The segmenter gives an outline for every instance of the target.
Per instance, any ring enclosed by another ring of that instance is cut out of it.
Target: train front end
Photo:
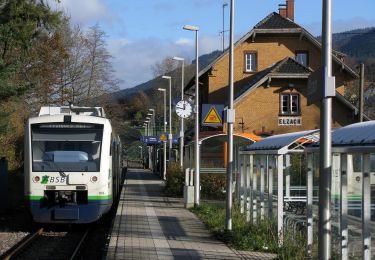
[[[29,119],[26,131],[25,142],[25,192],[34,222],[42,223],[90,223],[97,220],[110,209],[112,202],[112,195],[110,153],[110,145],[111,127],[108,119],[90,116],[71,114],[73,115],[55,115],[41,116]]]

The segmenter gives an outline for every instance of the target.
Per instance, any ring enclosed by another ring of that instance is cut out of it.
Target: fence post
[[[8,162],[5,157],[2,157],[0,160],[0,196],[1,200],[0,205],[0,212],[5,212],[8,208]]]

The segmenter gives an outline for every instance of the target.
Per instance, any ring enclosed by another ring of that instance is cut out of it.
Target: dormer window
[[[245,72],[253,72],[257,71],[257,53],[255,52],[245,52]]]
[[[296,51],[295,58],[295,60],[306,67],[310,66],[309,65],[309,55],[308,51]]]

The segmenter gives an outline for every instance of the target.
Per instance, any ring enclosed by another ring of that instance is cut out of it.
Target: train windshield
[[[52,124],[36,124],[31,126],[32,136],[32,167],[34,172],[96,172],[100,171],[100,159],[103,130],[103,125],[88,124],[60,123],[54,123]]]

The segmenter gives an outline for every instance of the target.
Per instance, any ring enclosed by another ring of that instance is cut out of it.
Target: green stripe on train
[[[110,195],[104,195],[102,196],[88,196],[88,200],[108,200],[112,199],[112,196]]]
[[[104,195],[102,196],[88,196],[88,200],[108,200],[112,199],[112,196],[110,195]],[[30,200],[37,201],[41,200],[44,196],[33,196],[27,195],[29,196],[25,196],[27,200]]]
[[[39,200],[43,198],[43,196],[32,196],[28,195],[24,197],[28,200]]]

